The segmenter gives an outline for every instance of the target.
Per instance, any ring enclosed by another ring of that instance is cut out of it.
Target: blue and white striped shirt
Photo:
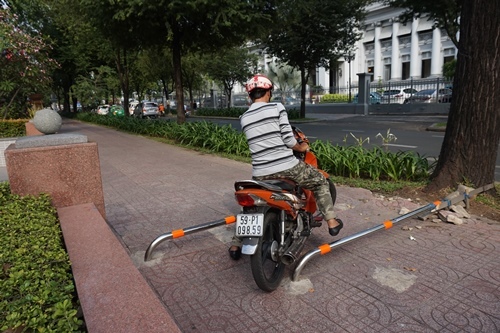
[[[291,168],[296,165],[299,161],[293,154],[292,147],[297,143],[288,120],[288,116],[284,106],[280,103],[272,103],[258,102],[252,104],[248,110],[240,117],[241,128],[247,139],[251,153],[253,170],[252,176],[263,176],[283,171]]]

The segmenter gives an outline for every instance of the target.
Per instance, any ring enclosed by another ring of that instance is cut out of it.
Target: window
[[[426,78],[430,76],[431,74],[431,59],[425,59],[421,61],[423,62],[422,63],[421,78]]]
[[[402,65],[402,79],[405,80],[410,78],[410,62],[403,62]]]
[[[390,65],[385,65],[384,68],[384,80],[387,81],[391,79],[391,65],[389,64]]]

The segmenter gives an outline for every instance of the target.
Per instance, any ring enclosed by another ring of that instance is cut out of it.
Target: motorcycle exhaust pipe
[[[298,258],[299,255],[303,248],[308,237],[301,237],[301,238],[297,240],[289,247],[285,253],[281,258],[281,262],[285,264],[286,265],[290,265],[294,263]]]

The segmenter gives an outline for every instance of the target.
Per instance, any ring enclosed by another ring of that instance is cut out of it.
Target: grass
[[[429,176],[434,167],[435,163],[430,164],[425,157],[411,152],[403,152],[393,153],[380,148],[368,150],[363,147],[364,140],[360,137],[358,144],[350,147],[334,146],[329,143],[318,140],[310,145],[316,154],[321,168],[330,174],[336,183],[348,186],[363,188],[388,195],[401,193],[406,196],[406,190],[416,193],[422,191],[429,181]],[[249,151],[244,136],[227,125],[221,126],[205,122],[189,123],[179,125],[172,121],[162,122],[122,118],[118,119],[88,114],[78,114],[77,119],[117,129],[129,133],[141,135],[156,141],[188,148],[206,154],[212,154],[246,163],[250,163]],[[498,209],[500,205],[500,190],[497,186],[497,195],[485,194],[479,195],[477,201],[494,209]],[[394,140],[388,130],[386,137],[379,135],[386,140]]]
[[[496,195],[492,195],[488,193],[481,194],[477,196],[476,201],[499,211],[500,213],[500,182],[496,182],[498,183],[495,183],[495,187]]]

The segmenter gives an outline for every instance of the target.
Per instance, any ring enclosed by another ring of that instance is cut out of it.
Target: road
[[[383,145],[382,139],[376,137],[379,132],[385,138],[389,130],[397,139],[386,144],[392,152],[411,150],[432,160],[438,158],[445,132],[431,131],[426,130],[433,124],[447,122],[447,116],[432,115],[412,116],[405,115],[397,116],[367,115],[369,116],[308,112],[305,117],[318,120],[317,121],[295,124],[312,140],[318,139],[341,145],[355,145],[360,141],[364,141],[363,147],[368,148],[372,145]],[[235,119],[210,119],[210,121],[220,124],[229,124],[236,129],[240,129],[239,121]],[[495,171],[495,180],[500,182],[500,147],[499,149]],[[196,121],[200,119],[189,118],[189,121]]]

